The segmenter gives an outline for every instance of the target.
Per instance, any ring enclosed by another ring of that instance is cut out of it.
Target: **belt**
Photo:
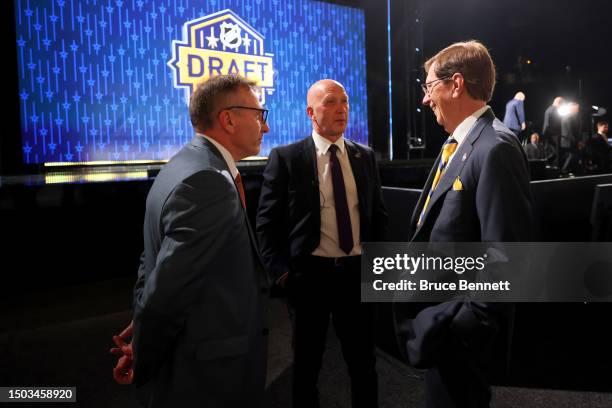
[[[330,268],[346,266],[351,266],[360,265],[361,259],[361,255],[340,257],[322,257],[318,256],[310,255],[308,259],[313,263],[317,265]]]

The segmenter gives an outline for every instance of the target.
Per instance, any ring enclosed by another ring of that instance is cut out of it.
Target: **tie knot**
[[[329,148],[329,152],[330,150],[331,154],[336,155],[336,154],[339,149],[339,147],[337,145],[333,144],[331,144]]]
[[[443,146],[443,156],[449,157],[456,149],[458,145],[457,141],[455,139],[449,138],[445,143]]]
[[[457,140],[451,137],[450,137],[445,141],[444,145],[445,147],[450,146],[454,146],[456,147],[458,142],[457,141]]]

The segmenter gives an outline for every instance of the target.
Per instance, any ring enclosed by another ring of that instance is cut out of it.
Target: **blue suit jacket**
[[[134,294],[134,335],[133,340],[135,384],[140,401],[148,407],[206,406],[217,407],[259,406],[265,385],[266,339],[264,333],[265,297],[268,283],[248,220],[232,177],[219,151],[203,137],[195,136],[192,141],[177,153],[159,173],[147,197],[144,225],[144,249]]]
[[[524,101],[513,99],[506,104],[505,114],[503,121],[505,126],[511,130],[516,133],[520,132],[522,123],[525,123]]]
[[[515,136],[488,110],[477,121],[455,154],[429,202],[422,224],[417,228],[417,222],[440,160],[439,156],[430,174],[412,217],[413,241],[446,242],[497,242],[530,241],[532,228],[532,208],[526,157]],[[455,340],[468,345],[470,349],[481,350],[498,334],[500,328],[509,334],[511,330],[513,309],[507,305],[478,303],[467,301],[452,301],[429,307],[420,312],[414,319],[409,319],[404,309],[407,305],[397,304],[393,307],[400,348],[412,365],[431,368],[444,353],[445,347]],[[453,190],[452,185],[458,177],[464,187],[459,191]]]

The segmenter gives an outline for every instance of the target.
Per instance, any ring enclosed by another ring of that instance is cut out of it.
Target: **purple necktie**
[[[333,144],[329,147],[330,157],[330,161],[335,208],[339,241],[339,246],[346,254],[350,253],[354,245],[346,192],[342,170],[336,154],[339,147]]]

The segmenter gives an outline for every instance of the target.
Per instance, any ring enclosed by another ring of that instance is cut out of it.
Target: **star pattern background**
[[[310,134],[310,125],[305,112],[305,96],[309,85],[321,78],[333,78],[343,83],[349,93],[351,105],[350,121],[346,137],[367,145],[368,137],[365,39],[365,20],[363,10],[310,0],[147,0],[15,0],[20,119],[24,163],[150,160],[168,159],[192,138],[193,133],[188,115],[184,91],[173,87],[173,71],[166,65],[171,56],[172,40],[181,39],[183,23],[221,10],[230,9],[263,35],[265,51],[274,54],[275,92],[266,97],[271,131],[263,138],[261,156],[267,155],[272,147],[298,140]],[[240,51],[253,48],[253,41],[242,32]],[[222,46],[217,32],[206,41],[211,48]]]

